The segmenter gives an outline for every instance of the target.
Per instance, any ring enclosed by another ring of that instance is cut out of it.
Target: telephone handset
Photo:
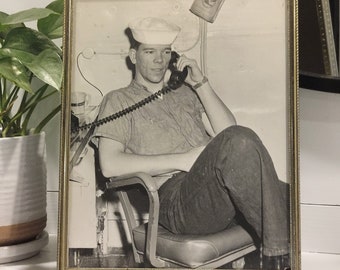
[[[114,120],[134,111],[135,110],[142,107],[147,104],[158,98],[163,94],[167,93],[178,88],[183,84],[188,73],[187,67],[185,67],[183,71],[179,71],[176,66],[177,61],[180,56],[177,52],[173,51],[171,53],[171,58],[169,64],[169,70],[172,72],[169,79],[167,85],[157,92],[134,104],[129,107],[115,113],[109,116],[102,119],[96,119],[94,122],[86,124],[82,126],[75,126],[71,124],[71,134],[76,132],[94,127],[97,127]],[[71,121],[72,123],[72,118]]]
[[[171,72],[171,74],[168,82],[168,86],[173,90],[174,90],[180,87],[184,82],[187,76],[188,72],[188,70],[186,66],[183,70],[184,71],[179,71],[176,66],[178,58],[180,57],[178,53],[174,51],[172,51],[171,54],[171,59],[169,63],[169,69]]]

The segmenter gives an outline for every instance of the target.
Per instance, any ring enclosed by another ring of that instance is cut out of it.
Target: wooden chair
[[[169,267],[174,268],[216,268],[233,261],[233,268],[243,269],[244,263],[243,256],[255,250],[256,248],[251,237],[245,229],[238,225],[218,233],[205,235],[180,235],[171,233],[158,224],[159,216],[159,203],[158,190],[154,180],[150,175],[143,173],[138,173],[133,175],[128,175],[116,178],[111,178],[107,185],[107,189],[116,191],[122,204],[127,220],[130,236],[132,240],[132,246],[134,258],[137,263],[151,264],[151,266],[159,268]],[[141,186],[146,190],[149,201],[149,220],[147,224],[138,225],[135,218],[132,206],[129,199],[126,191],[126,187],[130,188],[134,186]]]

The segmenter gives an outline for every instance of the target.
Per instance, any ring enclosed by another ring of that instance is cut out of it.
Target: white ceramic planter
[[[41,134],[9,138],[0,138],[0,246],[11,245],[21,243],[35,239],[38,234],[42,232],[46,225],[46,163],[45,140],[45,133]]]

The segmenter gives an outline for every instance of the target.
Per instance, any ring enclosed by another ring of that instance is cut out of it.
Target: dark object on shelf
[[[299,68],[300,72],[299,77],[299,87],[307,89],[333,93],[340,93],[339,60],[339,1],[335,0],[299,0]]]
[[[304,72],[301,71],[299,75],[299,87],[302,88],[321,91],[324,92],[335,93],[339,93],[340,95],[340,77],[337,77],[324,75],[312,73]]]
[[[338,26],[333,24],[332,17],[333,19],[335,13],[330,10],[334,10],[333,5],[330,5],[331,1],[327,0],[301,0],[299,3],[299,67],[301,71],[334,76],[338,76],[338,61],[337,52],[338,48],[337,31]]]

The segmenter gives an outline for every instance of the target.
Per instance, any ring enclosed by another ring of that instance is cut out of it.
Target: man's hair
[[[133,49],[138,50],[138,49],[141,44],[140,42],[139,42],[134,39],[132,39],[131,42],[131,49]]]
[[[138,50],[138,49],[141,44],[141,43],[136,40],[135,40],[133,36],[130,28],[128,28],[125,30],[125,34],[127,35],[130,45],[130,49],[133,49]]]

